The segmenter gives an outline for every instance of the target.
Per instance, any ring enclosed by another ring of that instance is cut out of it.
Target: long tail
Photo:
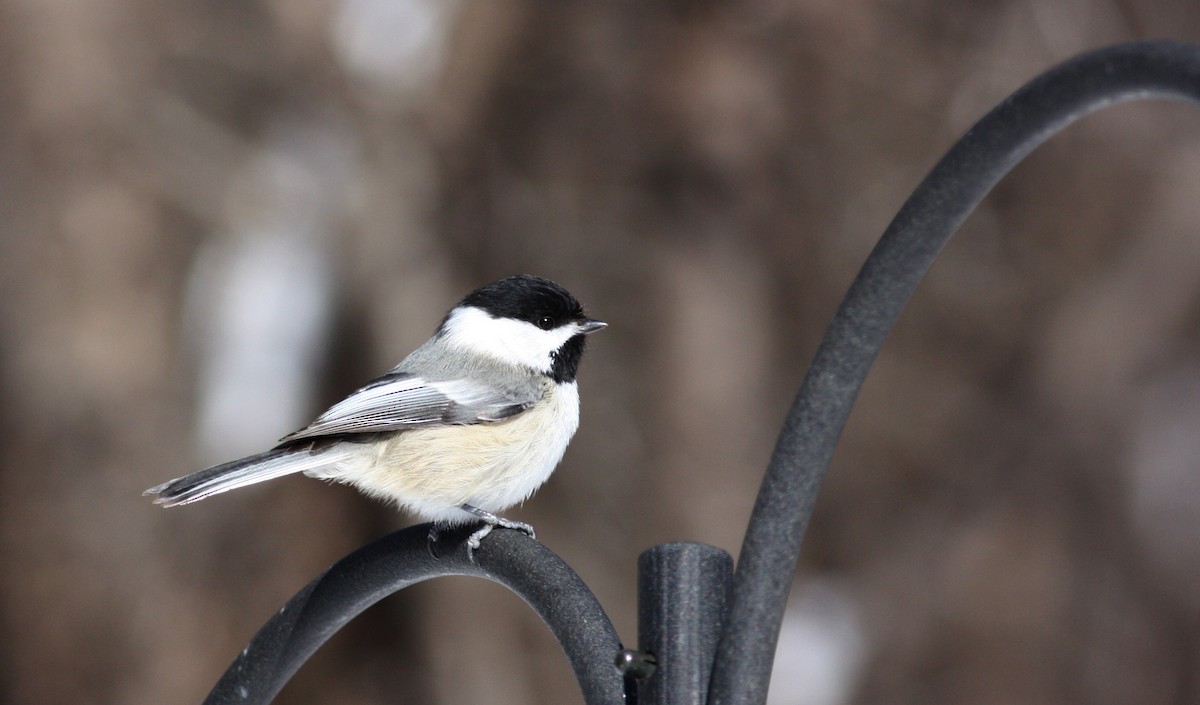
[[[309,471],[335,464],[348,457],[348,452],[337,443],[319,449],[312,444],[301,444],[297,446],[277,448],[259,454],[228,462],[172,480],[146,490],[143,494],[155,496],[154,503],[167,507],[195,502],[210,496],[293,473]]]

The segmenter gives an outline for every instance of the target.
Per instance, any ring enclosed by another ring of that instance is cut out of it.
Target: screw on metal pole
[[[619,651],[615,660],[616,665],[623,677],[637,681],[645,680],[651,677],[657,669],[657,658],[652,654],[634,649],[625,648]]]
[[[638,561],[639,654],[631,655],[631,662],[649,675],[639,682],[638,705],[702,705],[706,702],[713,661],[730,597],[733,563],[731,556],[721,549],[701,543],[675,542],[656,546],[642,553]],[[653,658],[652,669],[645,668],[647,656]]]

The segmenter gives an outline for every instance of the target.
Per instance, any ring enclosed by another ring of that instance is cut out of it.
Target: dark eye
[[[554,320],[548,316],[544,316],[537,319],[536,325],[543,330],[548,331],[554,328]]]

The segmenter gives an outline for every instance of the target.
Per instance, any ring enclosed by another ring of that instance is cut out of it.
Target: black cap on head
[[[584,319],[583,307],[567,290],[550,280],[530,275],[514,275],[484,286],[468,294],[458,305],[478,308],[497,318],[505,317],[523,321],[548,329],[570,322]]]

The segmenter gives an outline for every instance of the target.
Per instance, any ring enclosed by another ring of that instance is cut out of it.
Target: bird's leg
[[[480,545],[482,540],[490,534],[496,526],[521,531],[531,538],[536,538],[535,530],[530,524],[509,520],[482,509],[464,503],[460,508],[478,518],[483,522],[482,526],[468,537],[467,542],[469,557]]]

